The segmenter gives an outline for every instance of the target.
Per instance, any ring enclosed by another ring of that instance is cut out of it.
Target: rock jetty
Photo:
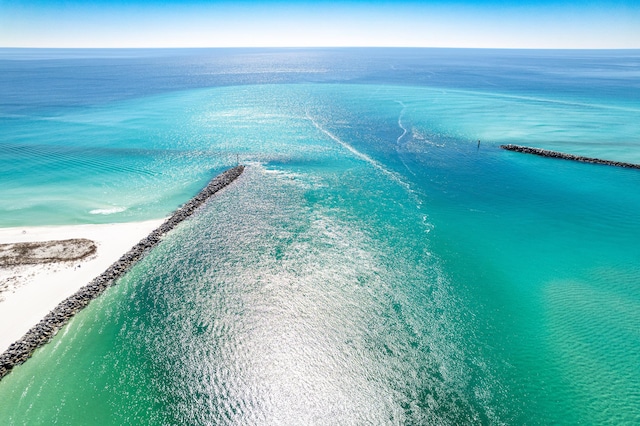
[[[511,151],[532,154],[546,157],[570,160],[575,161],[621,167],[640,169],[640,164],[627,163],[588,157],[580,156],[554,151],[537,148],[509,144],[507,145],[501,145],[500,148]]]
[[[0,357],[0,379],[7,375],[13,367],[26,361],[36,349],[50,341],[55,334],[78,312],[86,306],[106,289],[115,284],[116,280],[124,275],[134,264],[140,260],[156,245],[161,241],[162,237],[181,222],[189,217],[210,197],[234,181],[244,170],[244,166],[239,165],[224,172],[210,181],[208,185],[187,203],[177,210],[159,227],[153,231],[113,264],[104,272],[74,294],[62,302],[33,327],[20,339],[12,344]]]

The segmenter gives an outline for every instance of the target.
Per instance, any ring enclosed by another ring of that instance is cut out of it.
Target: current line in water
[[[342,146],[358,158],[367,162],[406,190],[410,198],[415,202],[417,210],[421,210],[422,201],[410,184],[403,179],[399,174],[388,169],[376,160],[361,152],[342,140],[319,124],[307,111],[306,116],[317,129]],[[425,214],[422,219],[426,232],[431,232],[432,225],[428,223],[427,217]]]
[[[416,175],[410,168],[405,161],[400,150],[400,146],[401,140],[405,137],[408,132],[407,128],[403,125],[402,120],[406,109],[406,105],[401,101],[396,101],[402,108],[398,117],[398,122],[397,120],[398,125],[403,132],[396,140],[396,152],[398,153],[398,157],[409,173],[415,176]]]
[[[398,125],[403,131],[403,133],[397,138],[396,142],[399,146],[401,140],[402,140],[407,133],[407,128],[403,126],[402,119],[406,108],[405,104],[401,101],[396,101],[402,108],[398,118]]]
[[[396,173],[387,169],[380,163],[374,159],[352,147],[352,146],[340,139],[322,126],[307,112],[306,116],[316,128],[333,140],[342,146],[358,158],[367,162],[402,186],[411,193],[414,193],[410,185],[406,182]]]

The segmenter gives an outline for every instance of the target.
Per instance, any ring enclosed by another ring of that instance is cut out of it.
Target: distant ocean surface
[[[239,162],[248,166],[242,177],[169,235],[146,259],[80,314],[29,361],[0,381],[0,424],[182,424],[272,425],[289,424],[640,424],[640,172],[636,170],[572,162],[503,151],[498,145],[511,143],[640,164],[640,51],[547,51],[415,49],[279,49],[91,50],[0,49],[0,227],[118,222],[163,218],[199,191],[212,177]]]

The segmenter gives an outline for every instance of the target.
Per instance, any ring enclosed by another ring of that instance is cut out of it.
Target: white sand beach
[[[164,219],[150,221],[93,225],[0,228],[0,244],[52,241],[81,238],[93,241],[97,248],[95,253],[81,260],[0,267],[0,353],[21,337],[50,311],[62,301],[100,274],[149,233],[163,223]]]

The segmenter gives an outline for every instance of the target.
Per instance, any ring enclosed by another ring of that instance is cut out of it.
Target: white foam
[[[128,209],[125,207],[111,207],[113,208],[97,209],[92,210],[88,213],[96,215],[98,214],[107,215],[123,212]]]

